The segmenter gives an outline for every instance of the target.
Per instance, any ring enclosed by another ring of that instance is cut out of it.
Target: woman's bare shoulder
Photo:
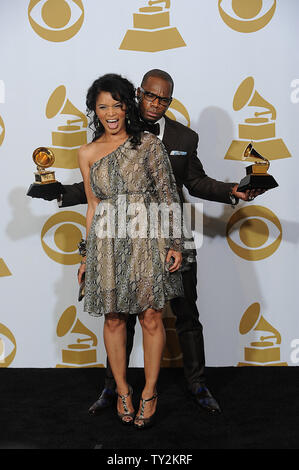
[[[83,145],[78,149],[78,155],[79,161],[84,162],[88,162],[92,161],[93,158],[96,151],[97,145],[95,142],[91,142]]]

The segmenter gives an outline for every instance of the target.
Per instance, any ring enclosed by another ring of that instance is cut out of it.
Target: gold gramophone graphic
[[[5,344],[4,340],[0,337],[0,364],[3,364],[5,359]]]
[[[58,126],[57,130],[52,133],[52,143],[53,147],[49,148],[55,153],[55,167],[70,169],[78,168],[77,156],[77,152],[80,146],[87,143],[87,117],[72,104],[66,97],[66,87],[62,85],[56,88],[49,98],[46,109],[46,117],[49,119],[53,118],[59,114],[63,116],[66,115],[74,116],[77,118],[67,120],[66,125]]]
[[[0,146],[1,146],[4,140],[5,134],[5,127],[3,119],[2,119],[0,115]]]
[[[62,360],[63,364],[57,364],[55,368],[72,368],[79,367],[83,368],[98,367],[104,367],[103,364],[97,364],[97,351],[95,347],[98,343],[96,335],[83,324],[77,317],[76,308],[73,306],[69,306],[63,313],[58,323],[56,332],[58,337],[63,337],[68,334],[74,334],[85,335],[85,338],[79,337],[77,338],[76,343],[67,345],[67,347],[62,350]],[[87,342],[91,342],[91,344],[86,344]]]
[[[6,264],[2,258],[0,258],[0,277],[7,277],[12,275],[12,274]]]
[[[0,368],[8,368],[15,358],[17,350],[17,347],[16,340],[12,332],[8,327],[3,324],[0,323],[0,331],[1,347],[0,353],[1,357],[0,364]],[[8,348],[6,345],[9,344],[7,341],[8,339],[12,346]]]
[[[176,319],[168,302],[165,307],[163,311],[163,322],[165,330],[166,336],[166,342],[161,363],[161,367],[174,368],[183,366],[183,357],[178,337],[176,331],[175,325]]]
[[[253,165],[246,167],[246,175],[241,181],[238,187],[238,191],[244,191],[248,189],[264,189],[268,190],[274,188],[278,186],[278,184],[272,175],[270,175],[267,173],[270,166],[270,161],[261,155],[254,149],[252,144],[250,143],[246,148],[243,155],[243,160],[250,159],[257,159]]]
[[[235,94],[233,102],[233,109],[238,112],[246,106],[250,108],[262,108],[264,111],[254,111],[254,117],[245,118],[244,123],[238,125],[239,135],[239,140],[233,140],[225,156],[225,159],[236,160],[243,160],[244,148],[253,140],[256,151],[269,160],[273,160],[287,158],[291,156],[287,148],[282,139],[276,138],[276,111],[273,105],[267,101],[256,91],[253,77],[247,77],[239,86]]]
[[[239,327],[239,331],[243,336],[251,331],[258,332],[265,332],[266,336],[262,335],[258,338],[258,341],[251,342],[249,347],[245,347],[245,352],[244,356],[245,362],[240,362],[237,366],[287,366],[288,364],[280,361],[280,352],[281,336],[278,330],[277,330],[267,321],[264,318],[260,313],[260,303],[253,303],[245,312],[241,320]]]
[[[133,30],[128,30],[119,49],[135,51],[154,52],[182,47],[185,47],[186,45],[177,28],[170,26],[170,14],[169,10],[171,5],[171,0],[158,1],[154,0],[148,0],[148,6],[140,8],[138,13],[133,13]],[[156,5],[165,3],[165,8]]]
[[[186,124],[189,128],[191,124],[191,121],[189,113],[187,109],[182,102],[175,98],[173,98],[172,102],[166,113],[166,114],[169,118],[173,120],[177,120],[175,115],[173,111],[177,111],[178,115],[183,117],[185,121],[184,124]]]

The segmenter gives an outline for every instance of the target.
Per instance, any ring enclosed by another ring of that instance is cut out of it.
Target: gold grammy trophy
[[[77,338],[76,343],[67,345],[67,347],[62,350],[62,360],[63,364],[57,364],[55,368],[68,368],[81,367],[85,368],[96,367],[105,367],[101,364],[97,364],[97,351],[95,347],[98,343],[96,335],[90,330],[78,319],[76,319],[76,308],[73,305],[65,310],[60,319],[57,326],[57,337],[63,337],[69,333],[76,334],[85,335],[87,338]],[[91,344],[85,344],[83,343],[91,342]]]
[[[56,88],[49,98],[46,109],[46,117],[49,119],[53,118],[59,114],[75,116],[75,119],[70,119],[66,121],[66,125],[58,126],[57,130],[52,133],[52,144],[54,146],[49,148],[55,153],[55,167],[60,168],[73,169],[78,168],[77,155],[78,148],[82,145],[87,143],[87,133],[86,129],[88,124],[87,117],[70,102],[66,97],[66,87],[62,85]]]
[[[165,10],[170,10],[171,0],[166,0],[162,1],[158,0],[148,0],[148,6],[140,8],[138,13],[133,13],[133,30],[128,30],[119,49],[125,50],[149,52],[155,52],[177,48],[186,46],[186,45],[177,28],[170,26],[170,12]],[[165,8],[155,5],[165,3]]]
[[[225,156],[225,159],[236,160],[243,160],[244,148],[253,140],[255,148],[260,154],[265,156],[269,160],[273,160],[287,158],[291,156],[287,148],[282,139],[275,138],[276,134],[276,111],[273,105],[267,101],[256,91],[253,77],[247,77],[239,86],[235,94],[233,102],[233,109],[238,112],[246,107],[253,108],[262,108],[264,111],[254,111],[254,117],[245,118],[244,123],[238,125],[239,140],[233,140]]]
[[[260,306],[258,303],[254,303],[246,310],[241,320],[239,328],[239,331],[243,336],[251,331],[262,331],[271,334],[264,336],[260,336],[259,340],[251,342],[249,347],[245,347],[245,352],[244,356],[245,362],[240,362],[237,366],[287,366],[288,364],[280,361],[280,352],[281,336],[278,330],[273,327],[260,313]]]
[[[248,189],[264,189],[268,190],[274,188],[278,186],[278,184],[272,175],[269,175],[267,172],[270,166],[269,160],[264,157],[257,152],[253,147],[251,142],[246,148],[243,155],[243,159],[256,158],[263,161],[257,161],[252,165],[246,167],[246,176],[241,181],[238,187],[238,191],[242,192]]]
[[[60,185],[56,180],[54,171],[47,169],[54,165],[55,159],[53,152],[49,149],[45,147],[39,147],[34,150],[32,157],[34,162],[37,166],[37,170],[35,173],[35,181],[30,187],[27,193],[28,196],[35,197],[42,197],[42,194],[46,194],[55,193]]]

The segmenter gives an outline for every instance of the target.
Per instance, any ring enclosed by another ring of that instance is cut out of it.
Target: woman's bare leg
[[[142,393],[142,398],[147,399],[152,397],[156,391],[156,386],[158,379],[163,351],[165,346],[165,331],[162,319],[162,311],[158,311],[153,309],[147,309],[146,311],[139,315],[139,318],[142,329],[143,335],[144,361],[145,381],[145,386]],[[156,408],[156,399],[146,403],[144,414],[144,418],[151,416],[154,412]]]
[[[114,314],[110,313],[110,314],[105,315],[104,332],[104,341],[109,361],[117,387],[117,391],[119,395],[126,395],[129,390],[126,378],[126,367],[127,369],[126,360],[126,316],[121,314]],[[118,397],[117,409],[121,414],[125,411],[123,407],[122,400]],[[132,403],[131,396],[129,396],[126,401],[130,413],[134,411]]]

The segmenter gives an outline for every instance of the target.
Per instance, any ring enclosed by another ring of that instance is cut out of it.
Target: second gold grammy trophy
[[[251,158],[255,159],[254,163],[246,168],[246,175],[241,181],[238,187],[238,191],[244,191],[248,189],[263,189],[268,190],[274,188],[278,186],[278,184],[272,175],[268,175],[268,170],[270,166],[270,162],[264,157],[256,151],[253,147],[251,142],[246,148],[243,155],[244,160]]]

